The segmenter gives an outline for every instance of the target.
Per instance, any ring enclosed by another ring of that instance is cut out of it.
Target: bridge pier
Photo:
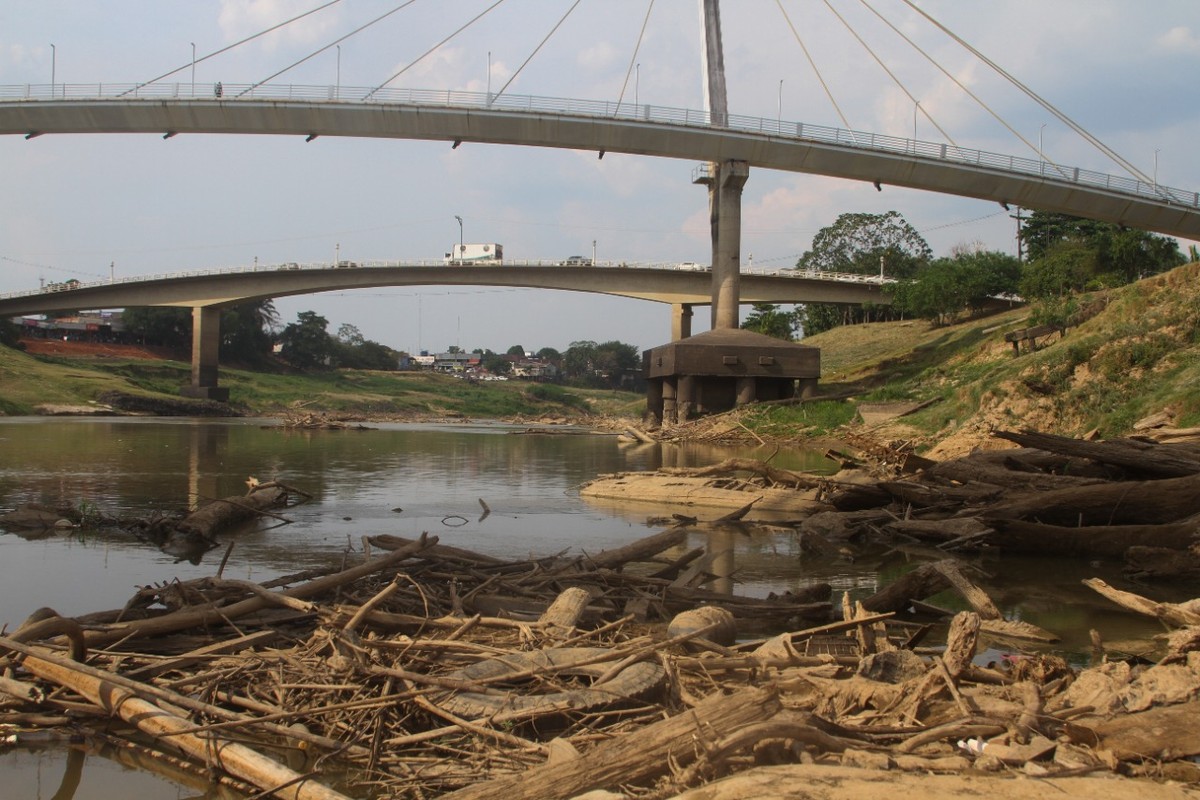
[[[691,336],[693,312],[692,305],[685,303],[672,305],[672,314],[671,341],[678,341],[687,338]]]
[[[181,388],[181,395],[188,397],[226,402],[229,398],[229,390],[218,386],[220,332],[220,309],[212,306],[205,306],[192,308],[193,330],[192,328],[192,341],[191,383]]]
[[[731,160],[711,164],[708,184],[712,243],[712,289],[713,299],[711,325],[712,329],[735,329],[739,327],[741,202],[743,189],[749,175],[749,164],[744,161]]]

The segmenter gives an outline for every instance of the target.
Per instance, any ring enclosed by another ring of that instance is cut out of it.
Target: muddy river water
[[[286,431],[269,420],[202,420],[62,418],[0,418],[0,512],[31,502],[96,509],[110,516],[143,516],[180,511],[199,501],[245,493],[247,478],[277,479],[314,495],[311,502],[286,510],[289,525],[272,520],[237,534],[224,576],[260,581],[361,556],[362,536],[386,533],[412,538],[427,530],[449,544],[504,558],[592,551],[618,546],[658,530],[647,525],[648,517],[665,515],[672,509],[590,506],[574,491],[581,483],[606,472],[708,464],[733,455],[766,458],[775,451],[694,446],[627,445],[613,436],[478,423],[435,425],[377,424],[368,430]],[[121,531],[74,531],[34,535],[0,532],[0,624],[12,629],[34,610],[47,605],[65,616],[122,607],[140,585],[214,575],[224,548],[191,559],[174,556]],[[1081,578],[1097,576],[1119,583],[1118,565],[1053,560],[985,558],[980,562],[995,600],[1006,613],[1064,635],[1063,653],[1082,659],[1089,628],[1101,629],[1107,642],[1146,633],[1147,623],[1108,607],[1080,585]],[[0,748],[3,798],[142,798],[217,797],[206,789],[131,770],[113,754],[86,754],[61,748]],[[833,564],[804,558],[792,534],[738,535],[715,543],[696,533],[686,546],[733,547],[735,592],[758,596],[828,581],[839,592],[866,595],[925,557],[904,548]],[[784,468],[829,471],[829,463],[814,451],[776,452],[771,463]],[[701,517],[721,514],[692,509]]]

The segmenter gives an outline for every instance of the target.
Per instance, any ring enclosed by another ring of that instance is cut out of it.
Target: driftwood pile
[[[863,601],[830,603],[828,585],[804,595],[762,600],[705,590],[710,561],[703,549],[682,552],[692,520],[679,517],[665,530],[610,552],[509,561],[439,544],[436,538],[371,537],[340,571],[291,575],[260,584],[214,577],[145,587],[122,609],[65,620],[47,609],[0,639],[0,721],[17,743],[30,729],[100,740],[107,737],[253,794],[322,800],[348,797],[569,798],[600,789],[619,797],[672,798],[695,787],[734,786],[720,797],[815,797],[820,770],[852,768],[905,773],[918,784],[930,775],[1025,775],[1039,778],[1060,793],[1096,796],[1095,783],[1075,776],[1119,775],[1200,783],[1200,732],[1193,722],[1200,709],[1200,603],[1168,604],[1094,585],[1114,602],[1157,617],[1173,630],[1157,663],[1106,660],[1080,671],[1054,655],[1015,656],[996,665],[975,663],[981,633],[1006,623],[956,560],[946,558],[915,570]],[[845,511],[829,511],[805,534],[837,546],[836,536],[898,523],[952,549],[975,546],[1000,533],[992,519],[1064,526],[1060,517],[1026,521],[1012,510],[1030,498],[982,487],[982,472],[1014,471],[1055,510],[1061,493],[1107,485],[1107,515],[1094,508],[1105,494],[1088,494],[1083,523],[1104,528],[1153,484],[1181,479],[1161,473],[1123,494],[1115,467],[1089,456],[1048,456],[1042,449],[1011,453],[1013,466],[979,459],[975,478],[937,476],[935,466],[914,479],[829,484],[829,503],[850,503]],[[954,587],[976,610],[957,614],[943,633],[896,616],[936,588]],[[1070,486],[1035,486],[1063,476],[1046,467],[1050,462],[1100,472]],[[1178,492],[1156,495],[1159,525],[1188,504]],[[1155,796],[1187,796],[1156,783]],[[980,528],[955,528],[955,520],[978,520]],[[987,506],[1005,514],[959,514]],[[786,785],[762,777],[789,771]],[[1004,631],[1037,639],[1044,631]]]
[[[1127,575],[1138,580],[1194,580],[1200,573],[1200,444],[1193,441],[1158,441],[1134,438],[1102,441],[1087,441],[1028,431],[1020,432],[996,431],[993,436],[1018,444],[1019,448],[985,451],[941,463],[899,458],[893,461],[895,475],[879,480],[830,480],[822,496],[832,510],[807,518],[799,530],[814,539],[850,540],[883,536],[918,541],[953,553],[996,547],[1001,553],[1125,560]]]

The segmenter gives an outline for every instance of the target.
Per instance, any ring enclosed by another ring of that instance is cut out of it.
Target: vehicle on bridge
[[[710,269],[709,266],[700,264],[696,262],[682,262],[678,264],[677,268],[681,270],[694,271],[705,271]]]
[[[592,259],[579,255],[573,255],[559,263],[562,266],[592,266]]]
[[[496,243],[482,243],[480,244],[462,244],[454,245],[450,253],[445,254],[444,261],[446,265],[500,265],[503,260],[503,245]]]
[[[76,279],[70,279],[64,282],[60,282],[56,283],[52,282],[46,285],[45,290],[53,292],[64,291],[75,289],[80,286],[80,281]]]

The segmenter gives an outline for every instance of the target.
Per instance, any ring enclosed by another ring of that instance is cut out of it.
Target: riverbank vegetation
[[[446,375],[424,372],[342,369],[305,372],[266,372],[237,368],[221,368],[220,383],[230,390],[230,407],[237,413],[255,416],[281,415],[301,409],[325,411],[336,415],[395,419],[554,417],[569,419],[605,415],[637,415],[645,401],[639,394],[520,381],[475,383]],[[190,380],[190,365],[184,361],[126,356],[35,356],[0,346],[0,414],[17,415],[44,413],[102,413],[114,405],[158,404],[163,413],[184,413],[187,402],[179,397],[179,388]]]

